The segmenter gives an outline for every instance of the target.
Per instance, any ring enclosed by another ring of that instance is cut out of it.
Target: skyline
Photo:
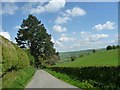
[[[27,18],[28,14],[32,14],[38,18],[45,26],[47,30],[48,33],[52,35],[52,40],[55,44],[55,48],[60,52],[69,51],[76,51],[89,49],[104,48],[108,45],[114,45],[118,44],[118,9],[117,2],[67,2],[64,0],[58,0],[61,2],[54,2],[54,0],[52,0],[48,2],[40,2],[36,3],[30,2],[14,2],[10,3],[2,2],[2,12],[0,12],[0,14],[2,17],[2,29],[0,29],[0,35],[2,35],[14,42],[15,42],[15,38],[17,34],[18,29],[22,23],[22,20]]]

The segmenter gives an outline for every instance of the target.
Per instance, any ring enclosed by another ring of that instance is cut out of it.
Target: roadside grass
[[[78,67],[93,66],[118,66],[118,49],[113,49],[115,50],[107,50],[109,51],[105,50],[94,53],[92,53],[88,55],[81,57],[77,58],[75,61],[71,61],[67,62],[59,63],[53,66],[62,67]]]
[[[82,82],[78,80],[76,80],[65,74],[64,74],[50,70],[51,69],[43,69],[46,71],[57,78],[62,80],[68,83],[81,89],[88,90],[100,90],[94,87],[87,81]]]
[[[22,89],[24,88],[25,88],[25,87],[29,81],[30,81],[32,77],[35,72],[35,68],[31,67],[27,67],[29,68],[25,68],[17,71],[13,71],[6,74],[5,75],[2,79],[2,87],[4,90],[8,88],[19,89],[23,90]]]

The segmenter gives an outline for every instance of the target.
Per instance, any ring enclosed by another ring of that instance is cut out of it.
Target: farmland
[[[98,51],[94,53],[90,53],[89,55],[85,55],[82,57],[78,57],[74,60],[76,61],[71,61],[60,63],[59,63],[56,65],[54,66],[65,67],[74,67],[89,66],[117,66],[118,64],[118,49],[115,49],[111,50],[107,50],[109,51],[105,50]]]
[[[99,50],[94,53],[89,51],[89,54],[81,53],[76,52],[76,59],[73,61],[71,61],[69,57],[68,59],[70,60],[66,60],[65,59],[61,62],[60,62],[53,66],[48,69],[47,71],[56,77],[62,79],[64,81],[76,86],[85,90],[94,89],[99,90],[108,89],[114,89],[119,90],[119,84],[115,84],[120,82],[118,81],[120,80],[115,79],[119,77],[119,72],[118,74],[120,67],[119,69],[118,56],[118,49],[107,50],[103,49],[101,50]],[[64,55],[62,57],[66,58],[65,56],[67,56],[68,52]],[[81,57],[79,57],[79,54],[83,54],[83,56]],[[74,55],[75,57],[75,54]],[[109,81],[110,80],[112,81]]]

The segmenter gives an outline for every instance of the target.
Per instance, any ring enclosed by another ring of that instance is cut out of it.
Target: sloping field
[[[68,67],[74,67],[89,66],[117,66],[118,64],[118,49],[113,49],[115,50],[108,50],[110,51],[105,50],[94,53],[92,53],[88,55],[81,57],[77,58],[75,61],[71,61],[62,63],[58,63],[58,64],[54,66]]]

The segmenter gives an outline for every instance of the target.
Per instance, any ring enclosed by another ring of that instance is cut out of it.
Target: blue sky
[[[66,51],[70,51],[83,50],[97,48],[103,48],[107,46],[108,45],[116,45],[118,42],[118,9],[117,2],[90,2],[67,2],[64,0],[58,0],[58,2],[55,2],[55,0],[51,0],[51,1],[44,3],[46,2],[36,2],[38,3],[32,2],[14,2],[10,3],[2,2],[2,13],[0,10],[0,14],[2,17],[2,24],[0,27],[2,27],[0,30],[0,35],[2,35],[12,41],[15,42],[16,32],[17,34],[18,29],[22,22],[22,20],[27,18],[28,14],[32,14],[36,16],[38,19],[42,21],[46,28],[48,33],[52,35],[52,41],[55,43],[54,46],[57,50],[61,52]]]

